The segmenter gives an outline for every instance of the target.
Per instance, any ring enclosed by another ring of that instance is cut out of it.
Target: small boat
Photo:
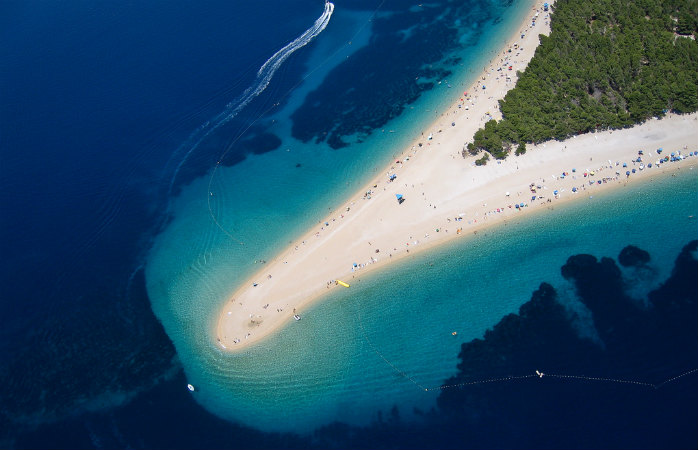
[[[301,320],[301,319],[300,315],[296,314],[294,314],[293,318],[297,321]]]
[[[337,284],[347,288],[351,287],[350,286],[350,285],[340,280],[335,280]]]
[[[193,392],[195,391],[195,387],[191,384],[187,384],[187,387],[189,391]]]

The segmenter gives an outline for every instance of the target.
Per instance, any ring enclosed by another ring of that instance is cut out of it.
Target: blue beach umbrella
[[[636,173],[636,169],[632,169],[632,173]]]
[[[630,171],[626,171],[626,176],[629,176],[630,175]]]
[[[554,195],[558,195],[558,190],[554,190]]]
[[[575,187],[573,187],[572,190],[572,192],[577,192],[577,188]]]
[[[399,200],[403,198],[403,195],[401,194],[396,194],[396,198]]]

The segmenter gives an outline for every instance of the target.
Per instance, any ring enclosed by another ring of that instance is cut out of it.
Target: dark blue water
[[[92,411],[101,411],[123,403],[179,370],[173,348],[151,311],[138,270],[152,234],[165,219],[163,213],[171,185],[186,182],[186,173],[174,178],[175,169],[182,157],[179,146],[199,126],[243,92],[268,57],[307,28],[323,9],[320,1],[284,1],[272,6],[255,2],[206,2],[205,6],[187,2],[77,2],[59,3],[6,1],[0,4],[0,249],[2,255],[0,317],[1,374],[6,386],[0,396],[0,446],[11,445],[18,432]],[[203,150],[189,160],[187,167],[193,175],[209,169],[212,157]],[[277,84],[290,83],[299,78],[303,54],[298,57]]]
[[[164,213],[170,194],[188,181],[210,169],[222,146],[227,145],[302,79],[311,46],[289,58],[265,93],[193,153],[179,171],[191,134],[242,94],[268,57],[304,31],[322,13],[322,1],[229,2],[212,0],[203,4],[177,1],[125,2],[59,2],[5,1],[0,4],[0,380],[0,448],[199,448],[222,447],[250,448],[363,447],[422,447],[535,446],[688,447],[697,446],[695,374],[655,391],[622,391],[619,426],[600,426],[606,418],[587,397],[571,393],[578,385],[564,385],[561,392],[516,389],[466,393],[465,401],[447,393],[440,402],[442,408],[409,425],[399,419],[399,412],[385,414],[370,427],[354,428],[340,424],[324,428],[314,437],[263,433],[218,419],[201,408],[182,387],[186,383],[173,346],[151,310],[140,268],[153,236],[168,218]],[[696,351],[689,345],[674,353],[694,358],[660,365],[662,373],[652,374],[653,365],[623,376],[655,383],[694,367]],[[470,344],[501,358],[522,335],[537,336],[534,330],[504,326],[482,343]],[[547,423],[563,405],[579,411],[531,432],[526,406],[547,393],[551,410],[536,409],[537,423]],[[672,327],[668,310],[655,329],[656,349],[676,348],[676,332],[665,340],[661,330],[675,329],[696,338],[690,323]],[[273,136],[253,142],[225,162],[230,165],[252,152],[263,152],[273,147]],[[697,271],[689,264],[680,275],[688,283],[680,295],[696,300],[689,288]],[[545,348],[540,351],[592,352],[586,343],[579,344],[569,335],[574,347]],[[374,11],[382,2],[365,0],[342,6],[363,11]],[[470,429],[482,430],[475,435],[455,432],[464,415]],[[401,2],[385,2],[383,9],[405,10]],[[366,113],[391,116],[394,111],[374,109]],[[518,362],[515,372],[529,370],[528,361]],[[587,365],[604,357],[585,353]],[[463,412],[456,403],[482,405]],[[455,367],[462,360],[454,353],[454,377],[463,376]],[[356,124],[345,120],[345,133],[353,132]],[[484,374],[488,359],[475,358]],[[678,311],[695,315],[689,302]],[[299,124],[302,120],[312,104],[299,111]],[[676,298],[676,290],[667,291],[665,297]],[[424,52],[424,62],[437,57]],[[518,408],[505,411],[511,401]],[[265,135],[253,128],[251,136]],[[653,344],[645,335],[643,345]]]

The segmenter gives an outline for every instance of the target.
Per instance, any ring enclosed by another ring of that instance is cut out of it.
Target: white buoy
[[[195,387],[191,384],[187,384],[187,388],[192,392],[196,391],[195,390]]]

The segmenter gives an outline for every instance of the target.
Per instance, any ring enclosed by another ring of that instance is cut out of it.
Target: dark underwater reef
[[[152,311],[146,294],[143,270],[135,274],[132,285],[127,293],[109,289],[108,281],[99,281],[89,288],[64,298],[57,296],[44,305],[36,306],[33,301],[17,298],[20,308],[35,309],[31,321],[18,322],[31,330],[19,328],[9,335],[7,346],[12,347],[0,356],[0,377],[4,386],[0,393],[0,448],[9,448],[14,435],[46,423],[56,423],[58,430],[64,431],[66,420],[79,422],[93,411],[102,411],[115,405],[125,403],[175,375],[180,368],[174,348]],[[97,277],[95,268],[91,273],[98,280],[108,280],[108,277]],[[46,442],[36,447],[52,447]],[[74,284],[75,290],[87,285]],[[37,283],[37,291],[42,293],[41,286]],[[18,447],[35,447],[29,444]]]
[[[457,2],[422,3],[415,9],[394,11],[373,19],[371,44],[360,49],[331,71],[321,85],[307,96],[304,102],[291,116],[293,122],[292,133],[295,138],[304,141],[326,142],[334,150],[350,145],[356,138],[359,142],[400,114],[424,92],[434,88],[452,74],[461,61],[448,55],[462,45],[457,41],[460,31],[452,18],[459,17],[474,23],[484,23],[492,17],[491,4],[466,0]],[[483,34],[477,31],[470,39],[469,45],[473,45]],[[390,10],[389,2],[385,7]]]

